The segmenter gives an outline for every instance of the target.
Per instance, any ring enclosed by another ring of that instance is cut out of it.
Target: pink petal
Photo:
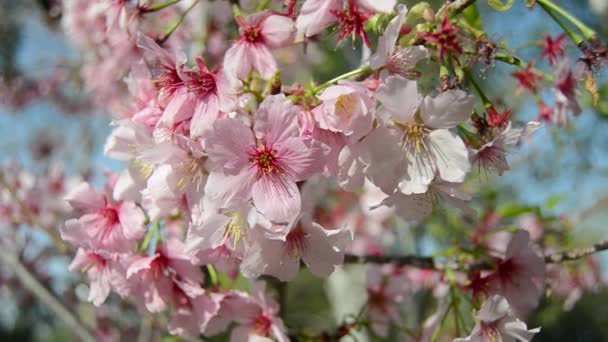
[[[299,190],[294,181],[288,179],[281,175],[273,175],[262,176],[254,185],[252,189],[252,194],[253,202],[257,209],[266,217],[270,220],[276,222],[289,222],[300,213],[301,205],[301,200]]]
[[[293,42],[295,33],[295,28],[293,20],[287,16],[279,15],[270,15],[263,20],[262,25],[261,33],[264,39],[264,41],[269,47],[274,48],[282,47]]]
[[[249,159],[249,154],[255,144],[255,139],[251,130],[240,121],[232,118],[225,118],[227,119],[217,120],[213,125],[213,130],[210,131],[207,137],[207,151],[210,161],[219,169],[229,174],[233,175],[238,173],[250,164]]]

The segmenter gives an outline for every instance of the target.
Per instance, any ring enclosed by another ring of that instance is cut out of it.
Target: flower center
[[[264,314],[260,314],[256,319],[254,326],[255,326],[254,330],[257,335],[264,336],[268,336],[272,323],[271,319]]]
[[[305,232],[299,227],[289,233],[286,238],[286,248],[284,253],[295,258],[300,258],[307,247],[306,236]]]
[[[277,172],[281,173],[282,171],[280,166],[279,161],[276,155],[277,151],[265,146],[261,149],[255,148],[255,152],[250,155],[250,160],[257,168],[259,173],[266,174],[271,174]]]
[[[243,35],[244,39],[248,42],[253,43],[261,42],[262,40],[262,36],[259,28],[257,27],[251,26],[253,27],[248,27],[245,31]]]
[[[406,152],[415,151],[415,153],[420,154],[427,150],[427,147],[425,143],[425,138],[429,131],[423,124],[415,122],[410,122],[406,123],[397,123],[403,130],[403,134],[401,139],[403,143],[403,150]]]
[[[245,236],[246,232],[243,228],[244,224],[245,224],[243,216],[238,212],[234,212],[236,213],[230,214],[231,218],[229,222],[225,224],[224,229],[224,234],[225,238],[232,240],[233,244],[232,248],[234,248],[239,241]]]
[[[340,95],[336,101],[335,106],[335,113],[338,117],[347,119],[351,119],[355,110],[356,104],[356,99],[353,98],[352,93],[347,95]]]
[[[213,74],[204,72],[196,71],[192,71],[187,73],[190,78],[187,82],[187,84],[189,91],[195,92],[202,96],[205,96],[216,92],[216,83],[215,78]]]

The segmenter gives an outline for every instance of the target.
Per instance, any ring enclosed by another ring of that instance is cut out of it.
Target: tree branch
[[[55,314],[71,330],[83,341],[88,342],[95,342],[96,340],[92,332],[89,331],[80,320],[61,303],[45,286],[41,284],[10,250],[7,246],[1,246],[0,251],[0,261],[9,267],[14,271],[15,276],[19,279],[23,286],[33,294]]]
[[[429,256],[407,255],[358,255],[346,254],[344,257],[344,264],[364,264],[368,263],[385,264],[390,264],[402,266],[406,265],[424,269],[443,270],[448,269],[461,270],[482,269],[487,268],[492,265],[485,263],[474,264],[464,268],[454,261],[443,261],[437,260],[433,257]],[[544,255],[545,263],[549,264],[577,260],[590,255],[603,251],[608,250],[608,240],[589,246],[568,251],[563,251]]]

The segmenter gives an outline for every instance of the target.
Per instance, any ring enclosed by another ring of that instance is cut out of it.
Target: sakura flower
[[[277,72],[277,63],[270,50],[286,46],[293,42],[295,31],[294,23],[292,19],[284,15],[274,14],[270,12],[263,12],[252,15],[245,19],[241,17],[237,17],[236,19],[240,29],[240,36],[227,51],[225,56],[224,63],[225,67],[233,74],[244,80],[252,69],[257,71],[265,78],[269,79]]]
[[[172,305],[179,303],[184,295],[192,299],[204,294],[201,284],[203,283],[204,277],[199,267],[191,264],[191,257],[183,253],[184,245],[180,240],[172,239],[157,246],[156,253],[150,256],[136,256],[131,260],[127,269],[127,279],[136,283],[134,293],[139,304],[151,312],[160,312]]]
[[[100,306],[106,299],[113,288],[119,291],[127,287],[123,271],[118,263],[111,257],[92,252],[88,252],[81,248],[79,248],[73,261],[69,266],[69,271],[81,270],[86,273],[90,283],[90,287],[88,300],[96,306]],[[124,291],[121,295],[125,294]]]
[[[528,329],[525,323],[520,320],[512,314],[507,301],[504,297],[494,295],[487,299],[476,315],[478,322],[473,329],[470,336],[463,338],[454,339],[454,342],[492,342],[496,341],[513,342],[521,341],[522,342],[529,342],[536,333],[540,332],[540,328]]]
[[[510,148],[517,145],[524,138],[528,137],[541,127],[540,122],[532,121],[522,127],[513,128],[510,120],[507,125],[499,134],[495,136],[493,140],[483,145],[477,150],[473,152],[472,162],[478,165],[479,169],[494,171],[501,176],[506,171],[510,169],[506,158]]]
[[[295,182],[305,180],[316,172],[321,171],[323,160],[319,160],[319,149],[308,145],[307,141],[299,136],[297,121],[298,108],[287,101],[283,95],[274,95],[266,98],[257,111],[254,127],[255,134],[239,120],[229,118],[217,121],[212,132],[209,136],[207,150],[209,158],[213,165],[205,191],[212,198],[220,199],[222,203],[252,198],[256,208],[270,220],[278,222],[288,222],[300,212],[301,205],[300,194]]]
[[[68,220],[60,230],[62,239],[76,246],[95,251],[106,251],[110,253],[125,253],[133,250],[137,241],[145,235],[145,216],[142,210],[134,202],[115,202],[107,196],[98,192],[86,183],[82,183],[65,198],[72,207],[85,213],[80,218]]]
[[[376,53],[370,57],[370,67],[374,69],[379,69],[385,67],[390,73],[408,77],[414,76],[412,69],[419,61],[428,58],[428,51],[422,46],[416,46],[405,48],[401,48],[396,46],[400,33],[403,22],[407,14],[407,7],[404,5],[398,5],[397,8],[398,15],[390,21],[383,35],[379,38],[378,47]]]
[[[350,18],[344,17],[342,21],[351,25],[357,22],[356,14],[354,12],[342,12],[345,2],[344,0],[306,0],[302,6],[299,15],[296,20],[297,35],[296,33],[297,40],[301,40],[318,34],[325,29],[339,20],[342,14],[346,15],[353,14]],[[396,0],[358,0],[358,3],[349,0],[349,5],[352,11],[353,3],[357,13],[361,13],[359,6],[370,13],[390,13],[396,4]]]
[[[381,86],[375,96],[383,103],[377,115],[387,122],[392,130],[398,131],[400,135],[399,144],[408,172],[402,176],[399,182],[399,188],[404,194],[425,193],[437,170],[440,178],[448,182],[458,183],[463,181],[470,168],[467,150],[461,138],[449,129],[454,127],[469,117],[472,111],[473,103],[473,97],[460,90],[451,90],[441,93],[435,97],[427,96],[423,98],[419,95],[416,82],[396,75],[387,78],[386,83]],[[379,160],[374,158],[372,165]],[[395,159],[401,158],[396,154]]]
[[[374,208],[380,208],[384,206],[395,208],[395,214],[407,221],[413,221],[411,220],[421,221],[429,217],[439,200],[443,200],[455,207],[462,209],[467,213],[474,214],[474,211],[464,202],[471,199],[471,195],[461,190],[459,183],[451,183],[440,180],[435,180],[429,186],[427,192],[423,193],[406,195],[401,192],[397,192],[385,198],[378,204],[371,207]]]
[[[342,133],[347,136],[352,136],[353,141],[360,138],[371,130],[374,117],[373,113],[375,109],[375,102],[370,93],[366,88],[355,82],[342,82],[338,85],[330,86],[318,97],[323,103],[314,109],[313,113],[321,129]]]
[[[332,12],[341,10],[344,4],[344,0],[306,0],[302,6],[299,15],[296,20],[297,35],[296,36],[298,40],[316,35],[326,28],[337,21],[337,17]]]
[[[251,237],[250,229],[255,225],[256,221],[257,211],[247,202],[237,203],[226,208],[218,208],[215,203],[207,198],[203,198],[203,209],[201,215],[194,220],[188,230],[186,241],[186,252],[191,254],[202,251],[219,249],[221,247],[225,247],[234,253],[229,254],[230,258],[234,254],[242,256],[243,255]]]
[[[285,342],[290,341],[285,334],[285,328],[283,322],[279,316],[279,304],[265,293],[265,282],[257,282],[254,286],[252,293],[253,302],[258,306],[253,311],[247,310],[243,310],[240,314],[236,314],[235,320],[241,325],[234,329],[231,335],[231,341],[238,342],[270,340],[262,337],[272,337],[279,342]]]
[[[371,13],[361,9],[355,0],[348,0],[348,9],[332,9],[331,12],[337,18],[338,24],[338,29],[339,33],[337,38],[339,43],[349,37],[352,37],[359,36],[368,47],[372,45],[365,29],[365,25],[371,16]]]
[[[320,277],[327,277],[334,271],[335,267],[342,264],[345,250],[352,240],[352,234],[348,229],[328,230],[316,223],[302,220],[301,224],[291,228],[284,240],[263,238],[259,238],[257,248],[248,259],[243,261],[242,271],[246,276],[255,277],[262,273],[274,276],[283,281],[292,281],[299,272],[301,260],[305,263],[312,273]]]
[[[177,208],[189,208],[192,204],[197,203],[203,194],[203,190],[207,179],[206,157],[202,149],[201,142],[189,139],[180,135],[176,137],[175,141],[166,141],[158,144],[144,153],[141,158],[146,165],[155,165],[148,178],[146,188],[141,192],[144,200],[143,206],[147,209],[151,218],[154,219],[174,213]]]
[[[187,69],[184,66],[186,59],[183,55],[174,59],[168,52],[157,45],[155,41],[148,37],[140,34],[137,39],[138,46],[157,58],[162,71],[156,83],[160,89],[159,98],[159,104],[165,107],[160,123],[170,127],[186,120],[191,120],[189,128],[192,136],[197,137],[203,136],[213,122],[218,117],[220,112],[229,112],[233,110],[236,104],[236,93],[240,85],[236,79],[232,77],[220,67],[211,73],[204,61],[200,56],[196,59],[197,68]]]
[[[381,337],[387,337],[389,332],[390,325],[395,324],[399,326],[401,323],[401,315],[399,311],[399,304],[404,300],[407,293],[408,283],[404,277],[391,275],[392,269],[378,266],[371,266],[367,269],[366,276],[366,286],[368,293],[368,307],[372,330],[377,335]]]
[[[200,334],[205,332],[208,324],[211,320],[218,312],[220,308],[220,304],[224,296],[218,293],[208,293],[196,296],[193,298],[189,296],[178,286],[174,286],[173,289],[176,300],[176,305],[173,310],[169,319],[168,328],[169,333],[192,339],[198,338]]]
[[[505,297],[509,303],[514,314],[518,317],[523,317],[534,309],[538,304],[543,291],[546,275],[544,258],[531,245],[528,232],[520,229],[512,238],[508,245],[504,258],[499,262],[497,270],[486,277],[488,282],[491,294],[498,294]]]

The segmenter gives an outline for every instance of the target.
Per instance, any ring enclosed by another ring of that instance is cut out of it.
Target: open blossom
[[[185,248],[182,242],[176,239],[170,239],[157,246],[155,253],[149,256],[136,256],[128,261],[127,279],[135,285],[132,293],[136,296],[137,302],[151,312],[160,312],[173,305],[178,304],[184,295],[191,298],[203,295],[204,291],[202,285],[204,277],[200,267],[192,264],[190,256],[184,253]]]
[[[111,253],[125,253],[133,251],[137,242],[145,233],[145,216],[141,208],[132,202],[114,201],[109,196],[99,193],[87,183],[82,183],[65,198],[73,208],[84,213],[80,218],[68,220],[61,229],[61,238],[75,246],[94,251],[105,251]]]
[[[527,231],[521,230],[514,235],[509,243],[504,257],[499,261],[497,270],[488,275],[485,279],[487,281],[490,294],[498,294],[506,298],[514,313],[518,317],[523,317],[532,311],[538,304],[543,292],[546,275],[544,258],[533,248]]]
[[[257,110],[253,131],[239,120],[229,118],[217,121],[212,132],[209,136],[207,150],[212,167],[206,191],[209,196],[219,199],[224,203],[236,200],[240,201],[252,198],[256,208],[268,219],[277,222],[288,222],[300,212],[301,204],[300,193],[295,183],[307,179],[313,174],[322,170],[324,163],[319,149],[309,144],[307,140],[300,137],[297,122],[298,108],[285,99],[283,95],[268,96]]]
[[[460,90],[451,90],[441,93],[435,97],[426,96],[422,98],[417,89],[417,83],[397,75],[387,78],[386,83],[381,86],[376,95],[382,104],[377,115],[386,122],[391,130],[398,132],[398,144],[400,151],[399,155],[394,156],[395,159],[403,158],[403,170],[408,169],[399,180],[399,188],[404,194],[423,193],[427,191],[429,185],[437,172],[443,181],[459,183],[463,181],[470,168],[467,150],[461,138],[450,130],[471,115],[473,104],[473,97]],[[376,158],[381,156],[372,156],[372,168],[376,162],[384,162]],[[384,136],[387,140],[396,138],[394,134]]]
[[[296,21],[297,32],[296,36],[298,40],[313,36],[318,34],[331,25],[339,21],[339,16],[335,13],[342,13],[348,16],[348,13],[342,11],[347,2],[344,0],[306,0],[302,6]],[[360,6],[367,11],[374,12],[390,13],[396,4],[396,0],[358,0],[357,2],[353,1],[348,2],[350,5],[355,4],[356,7]]]
[[[199,258],[206,260],[212,260],[217,262],[222,253],[218,254],[220,250],[226,249],[228,253],[224,256],[228,259],[237,257],[241,259],[249,246],[251,238],[251,230],[255,225],[258,219],[257,210],[247,201],[236,203],[224,208],[218,208],[215,202],[205,197],[203,201],[202,211],[198,217],[194,217],[188,231],[186,239],[186,252],[190,254],[195,254]]]
[[[413,194],[407,195],[401,192],[397,192],[383,199],[380,203],[375,205],[373,208],[379,208],[383,206],[394,207],[396,215],[407,221],[417,220],[422,221],[430,216],[435,206],[441,200],[470,214],[475,212],[465,203],[472,198],[470,194],[461,190],[461,184],[446,182],[436,178],[429,186],[427,192],[418,194]]]
[[[225,56],[224,63],[226,69],[231,73],[242,79],[246,79],[251,69],[259,72],[262,77],[269,79],[277,72],[277,63],[272,53],[272,49],[283,47],[292,43],[294,39],[295,29],[293,20],[287,16],[276,14],[269,12],[263,12],[252,15],[247,18],[237,17],[236,19],[240,29],[240,36],[227,51]]]
[[[318,97],[323,103],[313,110],[313,114],[321,129],[342,133],[347,136],[352,136],[353,141],[360,138],[371,130],[374,117],[375,105],[375,101],[372,97],[371,92],[363,86],[355,82],[346,81],[329,87]]]
[[[385,67],[388,72],[394,74],[398,74],[405,77],[409,77],[416,74],[411,70],[421,60],[428,58],[428,52],[424,46],[414,46],[406,48],[398,47],[397,43],[403,22],[407,14],[407,9],[405,5],[398,5],[397,9],[398,15],[390,21],[384,33],[379,39],[377,50],[370,58],[370,67],[374,69],[379,69]]]
[[[512,127],[512,123],[509,121],[506,127],[489,142],[483,145],[478,149],[472,152],[472,162],[478,165],[479,169],[484,169],[489,171],[493,171],[500,175],[510,169],[506,158],[510,148],[514,147],[524,139],[532,134],[541,127],[540,123],[535,121],[531,121],[523,127]]]
[[[498,295],[494,295],[487,299],[476,315],[478,322],[473,329],[470,336],[463,338],[454,339],[454,342],[493,342],[497,341],[510,342],[529,342],[536,333],[540,332],[540,328],[528,329],[525,323],[520,320],[512,314],[506,299]]]
[[[178,134],[173,141],[169,140],[158,144],[143,153],[142,157],[145,167],[151,170],[147,181],[146,188],[141,191],[144,208],[148,211],[149,216],[153,219],[172,214],[179,209],[187,209],[183,211],[188,213],[188,208],[193,204],[198,202],[202,195],[207,179],[206,156],[203,151],[200,140],[192,140]]]
[[[81,270],[87,274],[90,285],[88,300],[96,306],[100,305],[106,300],[112,289],[120,293],[122,290],[127,288],[124,271],[117,260],[110,256],[92,252],[88,252],[81,248],[79,248],[73,261],[69,266],[69,271]]]
[[[372,46],[371,42],[365,29],[365,25],[371,17],[371,13],[361,9],[355,0],[348,0],[348,8],[339,10],[335,9],[330,12],[338,19],[338,29],[339,33],[337,39],[339,43],[349,37],[355,38],[355,36],[359,36],[368,47]]]
[[[173,286],[175,301],[175,305],[169,319],[168,328],[169,333],[188,338],[195,339],[205,332],[210,321],[218,312],[220,308],[220,304],[224,297],[221,293],[207,293],[191,297],[178,286]]]
[[[303,220],[300,224],[290,229],[284,240],[261,237],[257,239],[257,246],[244,263],[242,270],[246,276],[258,276],[262,274],[272,275],[283,281],[291,281],[296,277],[300,269],[300,261],[304,262],[312,273],[320,277],[328,277],[338,265],[343,263],[345,249],[349,246],[352,239],[352,234],[348,229],[328,230],[314,222]]]
[[[168,52],[160,47],[155,41],[145,35],[139,34],[137,40],[138,46],[146,51],[158,60],[159,66],[162,70],[156,83],[160,90],[159,97],[159,104],[165,108],[160,123],[172,130],[176,124],[190,120],[189,128],[191,136],[196,137],[203,136],[220,114],[220,112],[231,112],[236,105],[236,93],[241,84],[221,67],[211,72],[200,55],[196,60],[198,66],[192,69],[185,67],[186,58],[182,54],[175,58]]]
[[[214,335],[225,329],[232,320],[239,325],[231,332],[230,341],[237,342],[254,342],[269,341],[288,342],[289,340],[285,333],[285,327],[282,320],[279,316],[279,306],[277,302],[265,293],[265,283],[260,281],[255,283],[251,296],[236,291],[228,294],[224,298],[221,303],[221,307],[218,313],[209,324],[206,333],[208,335]]]

